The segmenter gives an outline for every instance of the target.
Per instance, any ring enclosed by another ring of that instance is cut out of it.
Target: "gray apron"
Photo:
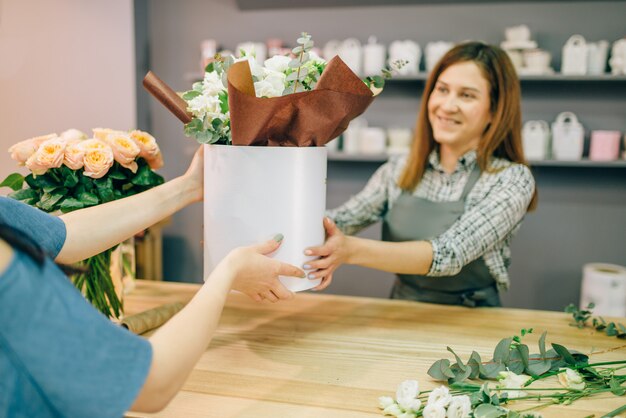
[[[417,275],[398,274],[391,295],[391,299],[406,299],[424,302],[475,307],[482,306],[501,306],[495,280],[491,275],[481,256],[463,267],[457,275],[433,277]],[[401,242],[433,239],[447,230],[464,212],[466,198],[479,178],[481,173],[477,164],[470,175],[459,200],[450,202],[435,202],[403,193],[385,217],[383,224],[383,241]]]

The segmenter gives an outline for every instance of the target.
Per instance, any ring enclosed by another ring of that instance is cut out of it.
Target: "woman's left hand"
[[[343,233],[330,218],[325,217],[323,222],[326,233],[326,242],[321,246],[307,248],[304,255],[311,256],[317,256],[321,258],[307,262],[302,268],[313,271],[307,275],[309,279],[322,279],[322,282],[312,290],[322,290],[329,286],[332,280],[334,271],[342,264],[346,263],[349,257],[348,242],[349,237],[346,237]]]

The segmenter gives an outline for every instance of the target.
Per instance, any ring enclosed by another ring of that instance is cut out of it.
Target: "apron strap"
[[[481,175],[480,167],[477,162],[475,165],[471,172],[466,184],[464,188],[461,196],[459,200],[465,201],[467,197],[479,179]]]

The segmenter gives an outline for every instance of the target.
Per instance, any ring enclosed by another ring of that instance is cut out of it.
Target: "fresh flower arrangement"
[[[163,166],[162,154],[155,139],[148,133],[137,130],[125,132],[110,129],[98,128],[93,130],[93,137],[89,138],[82,132],[75,129],[68,130],[59,135],[51,134],[28,139],[15,144],[8,149],[12,158],[21,166],[25,166],[31,173],[25,176],[19,173],[12,173],[0,183],[0,187],[9,187],[14,191],[7,196],[51,213],[65,213],[134,195],[163,183],[163,177],[153,171]],[[71,277],[75,285],[95,307],[108,317],[120,318],[124,306],[115,292],[110,270],[112,248],[102,253],[78,263],[85,271]]]
[[[418,382],[414,380],[403,381],[398,387],[394,398],[382,395],[379,399],[379,407],[384,414],[402,418],[534,418],[542,416],[532,411],[554,404],[568,404],[578,399],[602,393],[611,393],[616,396],[623,396],[626,392],[626,375],[617,372],[626,368],[626,360],[609,362],[589,363],[587,355],[569,350],[560,344],[552,343],[552,349],[546,350],[545,344],[546,332],[538,340],[539,354],[529,354],[529,347],[522,343],[519,335],[504,339],[499,342],[490,361],[483,362],[479,354],[474,351],[465,364],[451,348],[447,348],[455,357],[455,364],[447,359],[438,360],[430,367],[428,374],[436,380],[446,381],[450,387],[441,386],[431,391],[420,392]],[[529,388],[533,382],[555,376],[561,388]],[[521,412],[504,407],[513,400],[533,401],[537,403]],[[603,416],[611,417],[626,411],[625,405]],[[522,329],[521,336],[532,333],[532,329]],[[483,383],[470,383],[467,379],[481,379]],[[496,384],[488,384],[488,380],[496,380]]]
[[[266,60],[261,67],[252,55],[245,55],[245,51],[241,51],[242,58],[216,56],[213,62],[209,63],[205,69],[204,79],[193,84],[192,89],[183,93],[182,97],[188,105],[187,111],[194,117],[185,127],[185,134],[196,139],[199,143],[216,144],[231,144],[230,115],[229,109],[227,71],[235,62],[248,61],[252,76],[256,98],[273,98],[313,90],[327,66],[327,62],[316,54],[313,50],[314,43],[309,34],[303,33],[297,40],[298,46],[293,48],[291,56],[276,55]],[[368,88],[382,89],[386,80],[391,77],[394,69],[402,68],[408,62],[400,60],[393,63],[392,67],[385,67],[379,76],[367,77],[363,81]]]

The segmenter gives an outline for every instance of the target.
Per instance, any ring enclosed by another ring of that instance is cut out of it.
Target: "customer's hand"
[[[195,153],[191,163],[183,177],[187,186],[191,189],[193,196],[193,201],[200,201],[203,199],[204,159],[204,146],[201,144]]]
[[[232,288],[245,294],[257,301],[267,300],[271,302],[293,298],[294,294],[279,281],[278,276],[291,276],[301,278],[305,277],[304,271],[292,265],[267,257],[281,246],[282,235],[278,234],[275,238],[256,245],[234,249],[228,255],[224,261],[233,269],[235,277]]]
[[[312,290],[322,290],[329,286],[332,281],[334,271],[342,264],[346,263],[349,257],[348,244],[348,239],[329,217],[325,217],[323,222],[326,233],[326,242],[321,246],[307,248],[304,255],[311,256],[317,256],[321,258],[308,262],[302,267],[307,270],[315,270],[308,274],[308,279],[322,279],[322,282]]]

